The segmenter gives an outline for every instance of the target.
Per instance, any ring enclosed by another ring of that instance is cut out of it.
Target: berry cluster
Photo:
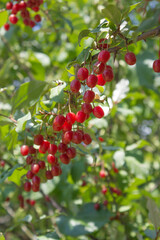
[[[30,10],[33,10],[34,12],[38,12],[39,10],[40,5],[43,4],[43,0],[28,0],[26,1],[20,1],[17,3],[12,3],[11,1],[6,3],[6,9],[10,11],[9,22],[12,24],[16,24],[17,23],[19,19],[17,15],[20,13],[19,16],[23,19],[23,23],[27,26],[30,26],[32,29],[36,24],[37,23],[41,21],[41,16],[38,14],[35,15],[33,20],[31,17]],[[7,32],[10,28],[10,24],[8,23],[7,22],[4,26],[4,28]]]
[[[99,187],[100,191],[99,193],[97,190],[97,196],[95,196],[96,202],[94,205],[94,209],[96,210],[100,210],[103,206],[103,208],[108,207],[110,208],[114,203],[115,205],[116,199],[117,197],[122,195],[122,191],[115,185],[116,179],[117,174],[119,173],[119,169],[116,167],[114,162],[112,162],[111,166],[109,169],[105,169],[102,163],[101,168],[101,169],[99,172],[99,178],[98,176],[94,176],[94,179],[95,185],[98,190]],[[87,175],[84,175],[81,177],[82,179],[81,187],[85,187],[90,181],[91,180],[87,181]],[[98,197],[98,201],[97,199]]]

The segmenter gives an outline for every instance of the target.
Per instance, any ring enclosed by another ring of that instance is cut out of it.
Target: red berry
[[[73,125],[75,123],[76,119],[76,115],[72,112],[68,113],[67,113],[66,117],[66,121],[70,124]]]
[[[36,22],[40,22],[41,21],[41,17],[38,13],[34,18]]]
[[[62,126],[59,127],[53,124],[53,130],[56,131],[61,131],[62,130]]]
[[[38,185],[39,187],[40,183],[40,177],[38,176],[33,176],[32,181],[33,185]]]
[[[52,174],[53,176],[57,176],[61,175],[62,171],[60,167],[58,166],[52,166],[52,170],[51,168]]]
[[[3,167],[5,166],[5,161],[3,160],[0,161],[0,166]]]
[[[84,67],[81,68],[78,70],[77,75],[78,79],[84,81],[86,79],[87,79],[89,73],[87,68],[82,68]]]
[[[7,23],[5,25],[4,23],[4,28],[7,32],[10,28],[10,25]]]
[[[61,153],[65,153],[67,149],[68,148],[66,144],[62,143],[60,143],[58,147],[58,151]]]
[[[62,142],[65,144],[67,144],[71,142],[72,140],[73,132],[72,131],[68,131],[64,133],[62,137]]]
[[[13,6],[13,3],[11,2],[7,2],[6,4],[6,8],[7,10],[11,10]]]
[[[104,80],[107,82],[111,82],[113,80],[114,76],[113,71],[111,69],[107,68],[103,71],[102,77],[103,75]]]
[[[36,25],[34,21],[31,20],[29,24],[30,27],[32,28]]]
[[[53,122],[53,124],[59,127],[60,127],[64,124],[65,120],[65,117],[63,115],[60,115],[56,116]]]
[[[134,65],[136,62],[136,58],[135,54],[131,52],[127,52],[125,56],[125,60],[128,65]]]
[[[79,80],[76,79],[74,80],[70,83],[70,88],[72,92],[77,93],[78,93],[81,87],[81,84]]]
[[[99,175],[101,178],[105,178],[107,176],[106,172],[102,169],[99,173]]]
[[[76,149],[73,147],[71,147],[67,149],[66,153],[68,157],[72,159],[73,158],[76,156]]]
[[[89,103],[93,102],[93,101],[95,97],[95,93],[91,90],[87,90],[84,94],[83,98],[84,102]]]
[[[89,134],[87,134],[87,133],[83,135],[83,142],[87,145],[89,145],[92,141],[92,139]]]
[[[110,53],[106,50],[102,50],[98,55],[98,61],[101,62],[106,63],[110,58]]]
[[[16,15],[17,13],[20,9],[19,8],[19,4],[17,3],[15,4],[14,4],[12,8],[12,12],[11,13]]]
[[[31,170],[33,174],[37,174],[39,172],[40,168],[39,164],[37,163],[33,163],[31,166]]]
[[[100,140],[98,141],[104,142],[104,139],[101,137],[97,138]]]
[[[53,155],[49,154],[47,157],[47,159],[48,163],[53,164],[57,163],[57,157]]]
[[[160,59],[156,60],[153,62],[153,68],[154,72],[160,72]]]
[[[40,167],[40,169],[44,169],[45,167],[45,162],[43,161],[39,161],[38,164]]]
[[[23,20],[23,23],[27,26],[31,25],[30,24],[30,19],[26,18]]]
[[[114,162],[112,162],[112,168],[115,173],[118,173],[119,171],[116,167]]]
[[[28,155],[26,159],[26,161],[27,165],[28,165],[32,164],[34,160],[33,156],[29,155]]]
[[[107,192],[109,190],[105,187],[103,187],[101,191],[103,195],[104,193],[104,196]]]
[[[97,47],[100,49],[105,49],[109,47],[109,45],[107,43],[107,38],[101,38],[98,42]]]
[[[27,179],[32,179],[34,175],[32,172],[32,171],[29,170],[26,175]]]
[[[29,146],[29,154],[36,154],[37,150],[32,146]]]
[[[26,18],[26,19],[30,17],[30,14],[28,10],[25,9],[21,11],[21,16],[22,18]]]
[[[96,118],[102,118],[104,116],[104,112],[102,108],[100,106],[96,106],[95,108],[94,106],[93,113]]]
[[[18,19],[16,15],[12,14],[9,16],[9,20],[12,24],[16,24],[18,21]]]
[[[95,203],[94,206],[94,207],[97,212],[100,208],[100,204],[99,203]]]
[[[103,73],[103,72],[105,68],[105,64],[102,62],[96,62],[93,67],[93,70],[95,74],[99,74]]]
[[[34,192],[38,192],[39,190],[39,185],[32,185],[32,191]]]
[[[29,147],[27,145],[22,145],[21,148],[20,152],[21,150],[21,155],[24,156],[28,155],[29,151]]]
[[[44,140],[41,145],[40,144],[39,151],[42,153],[46,153],[47,149],[48,150],[50,143],[49,141],[45,140]]]
[[[34,12],[38,12],[39,11],[39,7],[34,7],[32,9]]]
[[[28,181],[24,183],[24,189],[26,192],[30,192],[32,186],[30,182],[29,183]]]
[[[97,85],[102,86],[104,86],[106,82],[104,79],[102,74],[98,75],[97,76],[98,80]]]
[[[51,170],[47,170],[46,173],[46,178],[49,180],[53,179],[52,171]]]
[[[35,200],[30,200],[29,204],[32,206],[34,206],[36,202]]]
[[[26,2],[22,1],[19,3],[19,9],[21,10],[26,8],[27,6]]]
[[[66,153],[60,155],[60,159],[63,164],[69,164],[70,163],[70,159]]]
[[[104,206],[107,206],[108,205],[108,201],[106,199],[103,203]]]
[[[76,121],[80,123],[83,123],[85,121],[86,115],[83,111],[82,112],[81,110],[77,112],[76,117]]]
[[[120,196],[122,194],[121,190],[115,187],[111,187],[110,190],[114,193]]]
[[[97,83],[98,79],[97,76],[93,75],[95,74],[90,74],[92,75],[89,75],[86,81],[87,86],[91,88],[95,87]]]
[[[48,149],[48,153],[54,155],[56,154],[57,150],[57,145],[53,144],[50,144]]]
[[[78,131],[74,132],[73,133],[72,142],[76,144],[80,144],[81,143],[83,139],[83,135],[82,132]]]
[[[90,103],[83,103],[81,107],[82,111],[86,114],[89,114],[93,111],[92,106]]]
[[[72,127],[72,124],[71,124],[66,121],[65,121],[62,127],[62,129],[64,132],[69,131],[71,131]]]

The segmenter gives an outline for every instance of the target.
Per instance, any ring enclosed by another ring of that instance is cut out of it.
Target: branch
[[[12,116],[9,116],[9,117],[5,115],[0,113],[0,116],[7,118],[12,121],[16,126],[17,122]]]
[[[61,206],[52,198],[50,198],[50,202],[52,206],[61,212],[65,212],[65,209]],[[44,198],[45,200],[45,195],[43,191],[41,189],[40,191]]]
[[[143,33],[142,34],[138,36],[136,40],[129,40],[125,42],[127,42],[127,46],[135,43],[142,40],[146,40],[148,38],[152,38],[160,35],[160,26],[158,27]],[[124,47],[116,46],[116,47],[110,48],[107,50],[111,53],[116,53],[121,49]],[[96,54],[92,57],[92,61],[93,60],[97,59],[98,54]]]

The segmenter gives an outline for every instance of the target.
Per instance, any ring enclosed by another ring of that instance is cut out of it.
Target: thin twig
[[[146,40],[148,38],[152,38],[160,35],[160,26],[158,27],[143,33],[142,34],[138,36],[136,40],[128,40],[127,42],[127,46],[135,43],[142,40]],[[116,47],[110,48],[107,50],[111,53],[117,52],[124,47],[116,46]],[[98,54],[96,54],[92,57],[92,61],[93,60],[97,59]],[[126,37],[125,39],[127,39]]]

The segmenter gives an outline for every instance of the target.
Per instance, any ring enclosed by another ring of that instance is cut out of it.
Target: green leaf
[[[24,130],[26,125],[26,122],[31,119],[31,114],[29,111],[29,113],[22,117],[18,119],[17,123],[16,132],[20,132]]]
[[[5,240],[5,238],[3,234],[1,232],[0,234],[0,240]]]
[[[132,11],[140,4],[141,4],[141,2],[137,2],[139,3],[136,3],[130,6],[126,9],[122,15],[122,19],[125,19],[123,18],[128,17],[128,14]]]
[[[38,240],[59,240],[60,239],[57,234],[56,232],[51,232],[53,233],[48,233],[42,236],[38,236],[37,239]]]
[[[32,221],[32,216],[30,214],[26,215],[23,219],[17,220],[20,222],[27,222],[28,223]]]
[[[14,149],[13,148],[14,146],[17,142],[18,134],[15,129],[16,128],[12,129],[9,133],[9,134],[6,139],[7,139],[9,144],[8,145],[8,150]]]
[[[6,179],[13,174],[14,170],[20,167],[21,165],[20,164],[16,164],[14,167],[3,172],[0,176],[0,183],[3,183],[5,180]]]
[[[64,103],[64,88],[66,87],[66,83],[64,81],[63,84],[59,85],[58,86],[51,89],[50,92],[50,96],[51,100],[57,103]]]
[[[125,153],[123,149],[119,149],[121,150],[116,151],[113,156],[113,158],[115,162],[116,167],[118,167],[118,168],[124,165],[125,161]]]
[[[125,157],[125,160],[129,169],[130,169],[131,173],[136,175],[136,177],[143,178],[143,177],[148,175],[149,171],[149,166],[147,164],[143,163],[141,163],[137,160],[136,159],[136,158],[132,156],[129,156]]]
[[[90,55],[90,51],[91,47],[86,47],[88,48],[83,49],[81,53],[78,55],[77,59],[76,59],[79,64],[81,64],[88,60],[88,59]]]
[[[143,232],[147,235],[146,236],[152,239],[156,239],[156,231],[154,230],[147,229]]]
[[[25,175],[27,172],[27,170],[21,167],[17,168],[13,171],[13,172],[8,178],[8,180],[14,182],[16,185],[21,186],[22,180],[21,182],[21,177]]]
[[[85,164],[83,160],[81,160],[79,161],[73,162],[71,168],[71,175],[74,182],[78,182],[76,181],[80,180],[81,177],[83,172],[85,171]]]
[[[85,235],[96,231],[107,223],[108,223],[111,216],[110,212],[107,210],[101,209],[98,211],[97,212],[94,208],[94,203],[89,203],[84,205],[79,209],[79,210],[78,214],[75,217],[71,216],[61,216],[57,217],[56,221],[59,229],[61,233],[65,234],[64,235],[76,237],[83,235]]]
[[[81,40],[85,37],[87,37],[90,32],[90,30],[86,29],[84,30],[82,30],[79,34],[78,39],[78,43],[80,47],[80,44]]]
[[[107,7],[102,10],[102,14],[104,18],[113,23],[117,25],[120,25],[121,21],[121,13],[119,9],[115,6],[110,4],[111,5],[107,5]]]
[[[149,216],[149,219],[155,227],[156,231],[157,231],[160,226],[160,211],[155,202],[155,201],[148,197],[147,198],[147,207],[149,211],[148,218]]]
[[[4,10],[1,10],[0,13],[0,27],[1,27],[7,22],[8,16],[8,11]]]
[[[138,149],[142,148],[146,146],[149,146],[151,144],[145,140],[139,140],[139,141],[133,144],[126,147],[126,151],[131,151],[138,148]]]
[[[41,96],[44,91],[44,89],[46,85],[46,83],[41,81],[32,80],[32,81],[22,84],[18,90],[13,98],[13,110],[20,109],[29,106],[29,105],[32,106],[39,100]]]

